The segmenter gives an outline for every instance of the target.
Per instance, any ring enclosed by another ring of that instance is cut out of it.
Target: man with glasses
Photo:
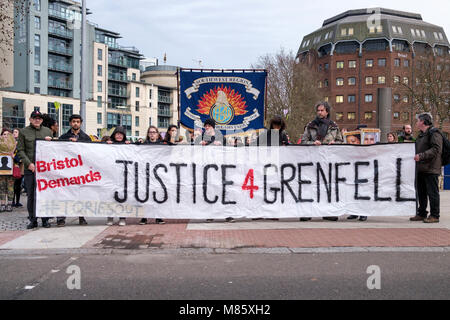
[[[27,229],[33,229],[38,227],[38,224],[36,216],[34,198],[36,184],[35,183],[35,140],[40,139],[51,140],[52,133],[50,129],[42,126],[43,118],[42,114],[38,111],[32,111],[30,118],[30,125],[25,128],[20,130],[17,147],[18,155],[23,162],[25,170],[24,175],[24,180],[27,191],[27,206],[30,223],[27,227]],[[45,229],[50,227],[49,218],[42,218],[42,225]]]

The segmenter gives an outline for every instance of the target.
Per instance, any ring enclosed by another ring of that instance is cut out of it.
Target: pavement
[[[151,218],[148,225],[141,226],[138,219],[127,219],[127,226],[119,227],[117,223],[113,226],[106,226],[106,219],[87,218],[88,226],[78,226],[78,219],[68,218],[65,227],[57,227],[54,223],[50,229],[39,228],[31,231],[26,229],[27,217],[25,206],[10,213],[0,212],[0,255],[17,254],[36,254],[40,252],[53,253],[72,251],[85,252],[169,252],[173,250],[202,250],[206,252],[225,253],[290,253],[315,252],[426,251],[450,252],[450,191],[441,191],[441,222],[436,224],[425,224],[421,222],[410,222],[408,217],[369,217],[366,222],[347,220],[345,216],[340,217],[338,222],[324,221],[318,218],[308,222],[301,222],[296,219],[258,220],[242,219],[230,224],[219,219],[209,223],[204,220],[166,220],[166,225],[155,224]],[[27,199],[22,198],[23,205]]]

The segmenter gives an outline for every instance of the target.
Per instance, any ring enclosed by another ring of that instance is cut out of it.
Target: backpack
[[[442,166],[445,166],[450,164],[450,141],[443,135],[441,131],[436,128],[432,128],[429,132],[432,134],[436,132],[437,132],[442,136],[443,140],[443,145],[441,157],[442,159]]]

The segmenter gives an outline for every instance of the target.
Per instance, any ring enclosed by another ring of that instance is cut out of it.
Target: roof
[[[382,8],[366,9],[350,10],[333,17],[325,20],[321,28],[304,37],[299,49],[298,54],[314,49],[318,49],[323,46],[329,44],[335,44],[339,42],[354,41],[362,43],[369,39],[402,40],[406,41],[410,44],[417,42],[427,43],[432,47],[438,45],[450,47],[448,40],[442,27],[423,21],[421,15],[413,13],[398,11]]]

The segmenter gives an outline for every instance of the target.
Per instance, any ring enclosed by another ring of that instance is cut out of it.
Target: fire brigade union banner
[[[264,111],[265,87],[267,72],[263,71],[255,71],[251,70],[239,72],[216,72],[194,71],[180,69],[180,116],[181,124],[188,128],[202,127],[205,120],[211,117],[216,123],[216,129],[221,130],[222,134],[232,131],[244,131],[260,129],[264,128]]]
[[[415,214],[415,175],[414,144],[345,145],[269,147],[245,147],[169,145],[137,145],[50,141],[36,141],[36,212],[39,217],[139,217],[178,219],[270,218],[322,217],[348,214],[370,216],[409,216]]]

